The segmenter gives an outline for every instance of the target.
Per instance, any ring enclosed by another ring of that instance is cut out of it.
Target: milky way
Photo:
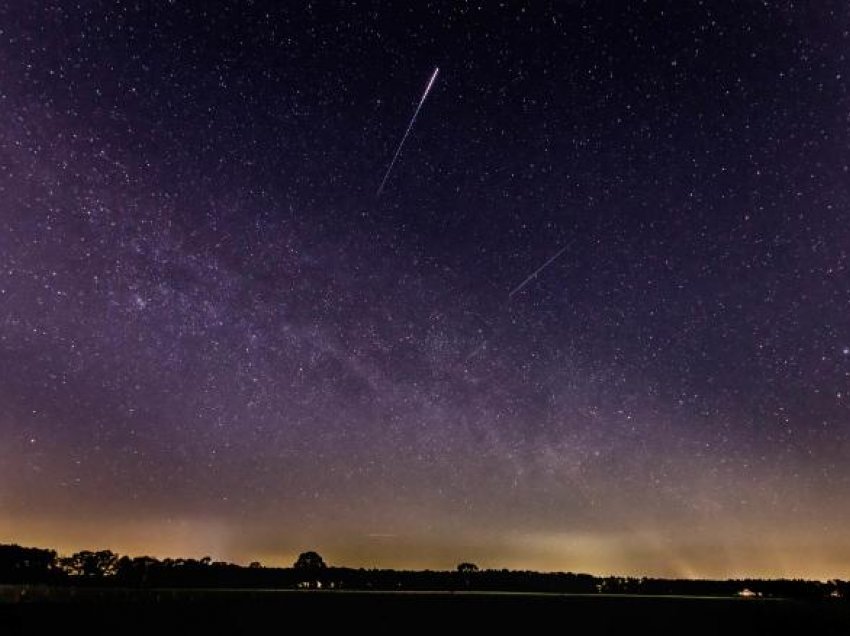
[[[331,564],[445,567],[470,559],[483,566],[691,576],[846,576],[850,561],[850,296],[850,94],[850,10],[845,3],[568,3],[477,8],[468,2],[425,5],[248,3],[35,3],[12,0],[0,8],[0,541],[56,547],[287,563],[302,549],[317,549]],[[424,72],[437,65],[442,71],[388,188],[377,201],[373,187],[406,124]],[[569,248],[507,303],[509,293],[562,245]]]

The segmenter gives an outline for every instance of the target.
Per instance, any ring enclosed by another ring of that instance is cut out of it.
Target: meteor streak
[[[567,245],[559,250],[556,254],[551,257],[521,283],[508,293],[508,297],[509,299],[524,288],[546,268],[562,255],[567,250]]]
[[[399,156],[403,146],[413,126],[421,108],[427,97],[437,77],[439,70],[436,66],[432,75],[419,102],[393,157],[377,191],[375,196],[380,196],[395,164]]]

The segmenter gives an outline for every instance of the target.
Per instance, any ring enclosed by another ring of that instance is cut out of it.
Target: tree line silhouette
[[[58,586],[150,588],[260,588],[394,591],[500,591],[554,593],[713,596],[748,596],[811,599],[850,599],[850,582],[838,580],[824,582],[799,579],[740,579],[718,580],[668,579],[637,577],[597,576],[567,572],[545,573],[530,571],[482,569],[470,562],[460,563],[454,571],[416,571],[335,567],[328,566],[319,554],[312,551],[302,553],[291,568],[264,567],[257,561],[246,567],[210,559],[182,559],[120,556],[108,550],[78,552],[68,556],[61,556],[54,550],[0,544],[0,584],[38,584]]]

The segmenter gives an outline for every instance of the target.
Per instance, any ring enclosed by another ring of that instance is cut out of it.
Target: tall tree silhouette
[[[327,566],[322,557],[316,551],[308,551],[300,554],[293,567],[301,575],[299,583],[300,586],[313,589],[321,587],[321,576]]]
[[[300,554],[293,566],[296,570],[303,570],[318,571],[326,568],[327,566],[322,557],[316,551],[309,551]]]

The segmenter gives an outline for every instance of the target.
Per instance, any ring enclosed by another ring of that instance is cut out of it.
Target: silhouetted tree
[[[16,545],[0,545],[0,582],[9,583],[24,583],[47,582],[55,578],[60,574],[57,570],[57,556],[55,551],[35,548],[27,548]]]
[[[309,551],[300,554],[293,566],[296,570],[308,570],[315,571],[324,569],[327,567],[322,557],[316,551]]]
[[[108,550],[101,551],[80,551],[68,557],[61,559],[62,568],[69,574],[74,576],[89,577],[93,577],[110,576],[116,574],[119,562],[118,555]]]
[[[322,574],[327,567],[322,557],[317,552],[309,551],[300,554],[293,567],[299,574],[299,579],[298,586],[303,587],[314,588],[321,587]]]
[[[460,584],[467,589],[472,589],[472,575],[479,570],[476,564],[469,562],[464,562],[457,565],[457,571]]]
[[[249,564],[248,568],[255,569],[262,568],[262,564],[258,561],[253,561]]]
[[[142,585],[147,583],[151,572],[155,571],[161,564],[156,558],[146,556],[131,558],[125,556],[118,559],[116,575],[123,583]]]

